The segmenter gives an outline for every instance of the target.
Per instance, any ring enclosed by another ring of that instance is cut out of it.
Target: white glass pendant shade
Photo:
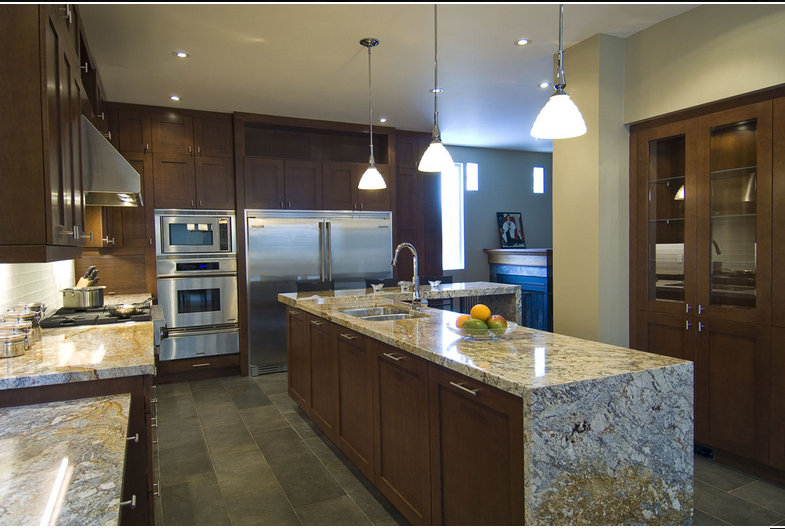
[[[418,168],[419,172],[439,172],[446,171],[454,166],[453,160],[441,141],[434,140],[428,147],[419,163]]]
[[[374,190],[385,189],[387,186],[381,174],[375,166],[376,165],[369,165],[369,166],[360,179],[358,186],[359,189],[370,190]]]
[[[567,93],[554,93],[539,114],[530,132],[531,136],[544,139],[563,139],[581,136],[587,132],[586,124],[578,108]]]

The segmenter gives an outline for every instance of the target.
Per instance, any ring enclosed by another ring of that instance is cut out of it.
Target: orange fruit
[[[457,318],[455,325],[458,328],[462,328],[464,322],[470,318],[470,315],[464,314]]]
[[[473,306],[470,312],[471,317],[477,319],[484,321],[488,320],[491,316],[491,312],[489,308],[483,304],[478,304]]]

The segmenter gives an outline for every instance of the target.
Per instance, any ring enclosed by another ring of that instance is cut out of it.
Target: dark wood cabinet
[[[332,323],[312,315],[307,314],[310,337],[310,364],[311,374],[310,387],[311,403],[309,416],[324,434],[334,443],[338,443],[338,370],[337,329]]]
[[[118,129],[118,150],[122,153],[146,153],[151,151],[152,136],[150,114],[145,112],[126,110],[119,110],[117,113]]]
[[[233,159],[213,156],[196,156],[195,161],[195,177],[196,207],[202,209],[214,209],[231,210],[235,209],[235,180]]]
[[[690,361],[696,361],[696,318],[690,316],[644,311],[639,311],[637,320],[638,324],[638,348],[645,351]]]
[[[432,519],[434,525],[524,525],[523,448],[523,417],[522,400],[452,371],[429,364],[429,396],[431,443],[430,447]]]
[[[89,248],[111,248],[115,246],[115,236],[111,208],[98,206],[85,206],[86,232],[90,237],[87,241],[85,246]]]
[[[304,410],[309,410],[311,406],[310,388],[311,381],[310,351],[308,317],[311,316],[302,310],[287,307],[287,361],[288,395]]]
[[[368,164],[362,164],[343,162],[323,162],[322,169],[323,208],[330,210],[352,210],[389,211],[391,207],[391,181],[389,177],[389,166],[385,164],[376,164],[377,168],[387,183],[387,188],[380,190],[364,190],[358,189],[359,181],[362,175],[368,167]]]
[[[773,101],[773,131],[772,182],[773,211],[772,232],[772,277],[772,325],[785,328],[785,98],[778,98]],[[773,349],[780,354],[785,355],[785,349]]]
[[[779,327],[771,327],[771,409],[770,426],[771,430],[770,443],[770,464],[780,470],[785,470],[785,328]]]
[[[233,123],[231,119],[216,118],[204,118],[196,117],[193,122],[194,130],[194,143],[196,147],[195,154],[199,156],[233,158],[234,154],[233,127]]]
[[[154,153],[153,158],[154,190],[154,207],[162,209],[187,209],[196,207],[195,186],[194,158],[190,155],[176,154],[164,154]]]
[[[244,159],[244,177],[245,207],[249,209],[279,209],[285,207],[285,190],[284,161],[279,159],[272,159],[247,156]]]
[[[362,335],[339,327],[337,341],[339,417],[338,422],[338,446],[366,477],[373,480],[374,472],[374,448],[372,370],[372,355],[368,349],[368,340]]]
[[[153,154],[134,151],[129,152],[123,151],[121,154],[140,175],[144,206],[137,207],[124,207],[112,208],[114,226],[115,246],[125,248],[152,248],[154,244],[154,205],[155,201],[153,179]]]
[[[284,194],[287,209],[322,209],[322,183],[321,162],[295,161],[285,160],[284,165]]]
[[[695,436],[697,442],[763,463],[768,463],[769,457],[771,378],[771,327],[712,319],[698,323],[698,344],[696,365]]]
[[[375,447],[375,485],[408,520],[417,525],[431,525],[431,497],[429,444],[430,440],[428,402],[428,365],[426,361],[397,349],[375,341],[372,352],[373,364],[374,443]]]
[[[173,112],[169,112],[164,114],[155,114],[151,116],[152,147],[154,153],[159,154],[190,155],[194,155],[193,118]]]

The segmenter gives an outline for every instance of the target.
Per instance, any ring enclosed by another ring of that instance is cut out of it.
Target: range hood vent
[[[143,205],[141,190],[141,178],[139,174],[120,154],[92,124],[83,114],[81,118],[82,156],[82,162],[86,206],[138,207]]]

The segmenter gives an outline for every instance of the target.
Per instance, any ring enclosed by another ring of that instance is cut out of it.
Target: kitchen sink
[[[408,309],[391,307],[371,307],[369,308],[346,309],[339,311],[347,315],[369,321],[385,321],[407,319],[418,318],[427,316],[427,315],[414,312]]]
[[[386,321],[397,320],[410,319],[426,317],[428,316],[424,314],[412,313],[394,313],[392,314],[381,315],[373,316],[368,316],[360,318],[366,321]]]

